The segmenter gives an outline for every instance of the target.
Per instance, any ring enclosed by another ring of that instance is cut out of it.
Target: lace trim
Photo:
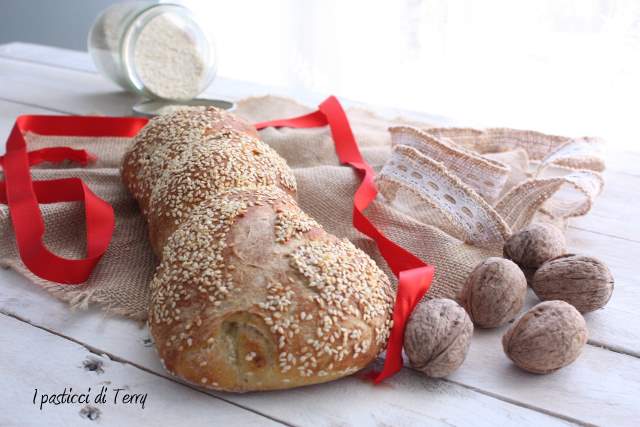
[[[517,230],[529,224],[538,212],[559,220],[586,214],[603,188],[604,182],[599,171],[604,169],[604,162],[599,151],[599,140],[590,138],[574,139],[542,134],[537,132],[506,129],[489,129],[485,131],[472,129],[444,128],[421,130],[405,126],[390,128],[393,147],[392,156],[382,169],[377,180],[381,195],[394,207],[421,222],[436,226],[456,238],[479,247],[490,248],[499,246],[512,230]],[[471,152],[502,152],[519,148],[525,150],[528,156],[535,160],[534,177],[518,184],[506,192],[493,207],[489,204],[496,200],[509,175],[510,168],[502,163]],[[494,184],[484,186],[479,176]]]
[[[456,145],[453,141],[443,138],[435,137],[416,128],[406,126],[390,127],[392,146],[405,145],[416,149],[429,158],[443,163],[445,167],[473,189],[491,204],[498,199],[508,178],[511,168],[501,162],[487,158]]]
[[[437,226],[464,242],[481,247],[494,247],[501,244],[510,233],[510,229],[493,208],[472,189],[456,176],[450,173],[444,165],[426,156],[414,148],[403,145],[396,145],[389,160],[382,169],[376,180],[381,195],[398,210],[403,211],[420,220]]]

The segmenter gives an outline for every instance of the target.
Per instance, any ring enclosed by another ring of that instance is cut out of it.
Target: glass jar
[[[88,39],[88,48],[94,62],[99,71],[123,88],[150,98],[157,98],[173,100],[186,100],[194,98],[207,88],[216,75],[216,52],[212,41],[188,8],[174,4],[160,4],[155,1],[134,1],[114,4],[100,14],[91,28]]]

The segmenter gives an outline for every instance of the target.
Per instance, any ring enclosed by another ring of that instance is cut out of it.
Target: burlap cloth
[[[506,129],[437,129],[426,123],[410,123],[401,119],[387,120],[364,110],[350,108],[348,115],[363,155],[379,174],[377,181],[381,194],[366,213],[389,237],[436,268],[436,277],[428,296],[456,298],[470,270],[484,258],[500,254],[504,238],[535,219],[552,221],[561,226],[568,217],[586,214],[603,185],[600,172],[605,167],[597,151],[598,141],[588,138],[574,139]],[[82,178],[93,191],[112,205],[116,215],[115,231],[109,248],[85,285],[64,286],[35,277],[25,268],[18,255],[7,206],[0,205],[0,264],[15,270],[59,299],[69,302],[72,308],[85,308],[94,304],[110,313],[143,320],[147,317],[148,285],[157,264],[147,240],[147,229],[135,203],[121,184],[119,173],[120,158],[131,141],[125,138],[99,138],[55,137],[27,134],[29,150],[52,146],[84,148],[97,155],[99,161],[87,168],[45,165],[32,168],[33,180],[76,176]],[[340,166],[328,129],[268,129],[261,131],[261,138],[287,160],[297,179],[299,205],[331,233],[349,239],[374,258],[383,269],[389,270],[372,241],[355,230],[351,224],[353,195],[360,180],[351,167]],[[77,202],[40,205],[46,225],[45,244],[57,255],[76,258],[84,255],[84,211]],[[288,99],[264,96],[239,102],[236,112],[251,122],[296,116],[313,110]]]

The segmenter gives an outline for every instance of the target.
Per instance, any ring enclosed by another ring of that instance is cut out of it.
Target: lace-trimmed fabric
[[[428,157],[443,164],[444,169],[433,168],[425,162],[415,165],[411,173],[428,175],[432,182],[439,180],[433,176],[441,173],[441,180],[452,182],[451,177],[461,178],[484,202],[464,207],[470,211],[493,212],[483,218],[500,218],[513,232],[531,223],[536,213],[543,213],[551,219],[564,221],[568,218],[586,214],[591,208],[593,202],[602,190],[604,182],[600,172],[605,168],[601,153],[601,141],[596,138],[570,138],[543,134],[538,132],[497,128],[484,130],[455,128],[432,128],[422,130],[408,127],[390,128],[394,144],[404,143],[415,148]],[[399,195],[405,186],[406,192],[420,194],[425,205],[411,204],[415,217],[434,216],[433,212],[449,212],[449,218],[455,206],[433,196],[433,192],[425,186],[410,180],[397,181],[402,172],[393,169],[404,163],[392,160],[398,153],[394,151],[392,158],[383,169],[387,176],[396,176],[396,181],[393,191]],[[512,182],[509,189],[504,188],[508,173],[495,167],[500,153],[525,151],[524,161],[533,160],[526,168],[532,170],[511,171],[511,176],[520,176],[520,182]],[[446,225],[457,238],[462,235],[457,231],[465,226],[463,221],[456,225]],[[492,193],[478,183],[477,176],[487,177]],[[480,243],[467,235],[462,234],[464,241]],[[493,155],[491,164],[482,161]],[[492,223],[480,224],[489,229]],[[487,207],[485,203],[494,204],[494,208]],[[477,196],[466,200],[477,201]]]
[[[501,219],[497,212],[470,187],[448,169],[445,165],[406,145],[396,145],[393,150],[392,156],[383,167],[376,180],[380,193],[391,205],[425,223],[435,225],[444,231],[466,243],[486,248],[501,247],[510,232],[508,225]]]
[[[498,199],[510,173],[510,167],[501,162],[487,158],[468,150],[446,138],[433,136],[416,128],[406,126],[390,127],[392,145],[406,145],[416,149],[426,156],[436,161],[443,163],[446,168],[474,190],[487,201],[491,203]]]

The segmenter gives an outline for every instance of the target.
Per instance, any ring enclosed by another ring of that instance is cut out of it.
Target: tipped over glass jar
[[[189,9],[181,5],[161,3],[154,1],[134,1],[114,4],[100,14],[91,28],[88,40],[88,48],[96,67],[105,75],[125,89],[149,98],[183,101],[192,99],[204,91],[214,79],[216,72],[216,51],[212,41]]]

